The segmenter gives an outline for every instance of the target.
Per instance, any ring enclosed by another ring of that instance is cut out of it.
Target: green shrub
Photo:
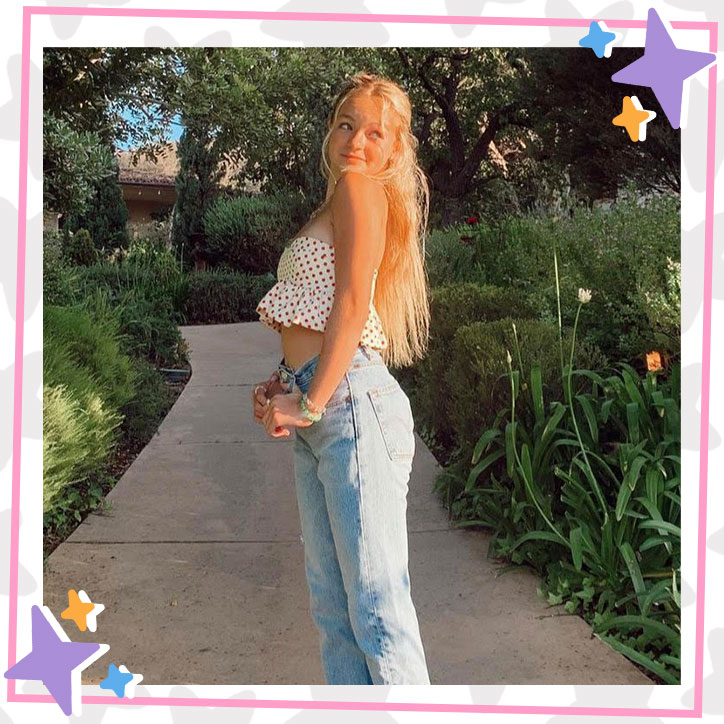
[[[470,227],[466,224],[460,224],[440,229],[433,229],[426,240],[425,259],[429,283],[432,288],[455,282],[476,282],[483,283],[485,279],[485,272],[480,263],[476,258],[475,248],[466,240],[470,235]]]
[[[459,224],[431,233],[427,253],[428,275],[433,285],[449,281],[473,281],[514,289],[526,296],[542,318],[557,324],[558,313],[555,283],[551,272],[553,248],[557,248],[561,261],[559,272],[562,295],[561,314],[564,326],[571,326],[576,309],[574,292],[581,287],[593,290],[592,309],[595,313],[585,332],[586,340],[596,344],[611,358],[633,360],[654,349],[669,355],[675,354],[679,346],[680,330],[680,272],[677,268],[680,251],[680,203],[678,198],[669,196],[654,197],[641,204],[637,198],[623,197],[609,208],[577,208],[568,214],[531,213],[522,216],[507,214],[491,219],[482,218],[475,224]]]
[[[161,239],[142,237],[133,240],[127,249],[116,248],[104,259],[95,264],[78,270],[79,295],[83,296],[97,287],[106,287],[114,292],[118,293],[132,287],[144,287],[151,293],[166,295],[183,277],[181,266],[174,254]]]
[[[43,237],[43,302],[47,305],[65,305],[73,302],[73,270],[63,258],[60,235],[56,232],[44,232]]]
[[[116,309],[124,337],[124,347],[130,355],[144,357],[157,366],[172,366],[186,362],[185,343],[176,320],[177,315],[171,299],[160,295],[149,295],[144,288],[130,288],[123,293],[116,303]]]
[[[75,233],[68,231],[63,234],[63,255],[68,262],[74,265],[83,266],[88,266],[95,263],[98,259],[98,253],[94,245],[89,232],[85,229],[80,229]]]
[[[99,315],[78,307],[64,307],[48,305],[44,308],[43,323],[44,355],[44,383],[52,385],[66,384],[72,389],[85,387],[85,378],[90,377],[97,383],[99,396],[115,411],[133,397],[134,374],[129,359],[121,348],[121,335],[117,318],[108,314]]]
[[[555,281],[552,272],[553,249],[558,250],[562,324],[571,327],[576,310],[576,290],[581,287],[593,290],[590,321],[584,335],[612,359],[633,360],[654,348],[673,354],[679,348],[680,326],[680,298],[674,266],[680,258],[680,203],[677,197],[660,196],[641,203],[635,198],[623,198],[609,208],[577,208],[571,215],[529,214],[522,216],[503,216],[493,221],[483,220],[474,225],[450,227],[447,231],[451,239],[448,246],[454,248],[454,235],[466,233],[471,237],[465,275],[473,274],[483,282],[514,289],[526,296],[539,312],[540,317],[557,323],[558,315]],[[442,274],[456,273],[455,254],[448,251],[451,261],[442,258],[437,264]]]
[[[179,286],[183,287],[184,275],[175,275],[165,278],[161,271],[136,261],[117,263],[102,262],[86,267],[79,267],[75,269],[74,291],[78,299],[83,299],[98,291],[105,291],[114,300],[119,300],[127,291],[134,290],[147,296],[157,296],[173,300]]]
[[[451,415],[451,393],[449,372],[453,339],[459,327],[480,320],[495,320],[507,315],[519,317],[535,317],[535,311],[524,297],[512,290],[488,285],[483,286],[472,283],[452,283],[431,289],[430,309],[431,317],[428,354],[414,366],[398,371],[397,376],[410,397],[416,420],[422,430],[429,430],[427,440],[442,458],[452,449],[455,439],[455,424]]]
[[[199,272],[189,275],[185,299],[181,311],[188,324],[230,323],[248,321],[258,321],[258,315],[255,310],[257,303],[275,283],[274,274],[252,275],[211,272]]]
[[[510,402],[510,390],[506,378],[508,349],[512,355],[519,349],[520,358],[515,360],[522,370],[521,374],[526,380],[533,363],[541,365],[543,389],[546,395],[558,400],[562,396],[561,377],[561,352],[557,328],[540,320],[507,317],[492,322],[475,322],[457,329],[448,357],[448,385],[450,394],[444,417],[440,415],[440,424],[448,424],[455,435],[455,443],[463,452],[463,457],[468,458],[483,429],[492,425],[498,411]],[[608,361],[594,345],[580,341],[576,347],[574,362],[578,367],[599,370],[607,367]],[[563,341],[564,351],[570,346],[571,330],[564,330]],[[517,413],[522,416],[533,411],[522,410]]]
[[[132,356],[144,356],[153,363],[162,366],[184,363],[186,359],[184,342],[178,326],[186,321],[182,312],[188,292],[189,278],[182,273],[174,255],[161,245],[140,240],[132,243],[128,253],[116,262],[107,261],[87,267],[77,269],[74,287],[76,296],[81,299],[92,300],[94,304],[114,309],[119,321],[125,351]]]
[[[537,312],[525,296],[513,289],[491,285],[481,285],[473,283],[451,283],[441,287],[433,288],[431,296],[431,314],[430,343],[439,353],[448,349],[459,327],[465,324],[478,321],[491,321],[506,316],[534,318]]]
[[[128,211],[121,187],[118,182],[118,159],[114,158],[113,168],[114,172],[96,181],[93,186],[93,196],[88,210],[83,213],[70,214],[65,220],[65,228],[74,231],[87,228],[96,249],[111,249],[115,247],[127,247],[129,240],[127,231]]]
[[[124,266],[135,271],[148,271],[153,273],[159,284],[165,284],[174,280],[182,274],[181,264],[167,244],[161,235],[135,238],[131,241],[122,259]]]
[[[44,352],[43,359],[44,399],[43,403],[44,491],[44,512],[49,513],[64,495],[67,488],[98,469],[108,457],[116,440],[122,416],[118,409],[133,398],[135,377],[130,361],[120,350],[117,323],[111,318],[95,317],[81,307],[61,307],[46,304],[43,317]]]
[[[136,375],[136,380],[133,398],[120,409],[123,416],[122,432],[129,438],[138,441],[145,441],[150,439],[155,432],[159,422],[168,410],[173,397],[161,374],[150,362],[143,358],[132,358],[132,362]]]
[[[204,220],[206,251],[212,266],[223,262],[238,271],[254,274],[263,274],[271,271],[278,259],[282,249],[290,238],[305,223],[302,211],[306,203],[300,195],[287,193],[268,194],[270,195],[240,196],[216,199],[205,213]]]
[[[72,389],[64,385],[43,385],[43,512],[49,514],[71,485],[80,481],[103,465],[110,453],[115,442],[117,429],[121,421],[121,415],[106,404],[97,386],[90,378],[86,378],[86,386]]]

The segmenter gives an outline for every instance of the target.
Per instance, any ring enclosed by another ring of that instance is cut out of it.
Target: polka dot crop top
[[[283,326],[289,327],[293,324],[323,332],[333,303],[335,287],[334,248],[322,241],[308,236],[302,236],[295,239],[284,250],[279,261],[277,272],[277,282],[258,303],[256,310],[262,323],[280,333]],[[389,345],[373,302],[377,273],[375,268],[370,299],[370,312],[361,336],[360,344],[381,350]]]

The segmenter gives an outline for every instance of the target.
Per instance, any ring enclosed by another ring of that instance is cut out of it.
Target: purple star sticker
[[[716,60],[716,55],[712,53],[679,49],[674,44],[663,22],[654,8],[650,8],[648,12],[644,55],[611,76],[612,81],[651,88],[655,95],[672,127],[676,129],[680,127],[683,86],[684,80]]]
[[[106,644],[71,642],[47,606],[40,607],[34,604],[31,609],[32,633],[32,651],[4,673],[6,679],[40,680],[58,704],[65,715],[80,714],[80,672],[107,652],[110,647]]]

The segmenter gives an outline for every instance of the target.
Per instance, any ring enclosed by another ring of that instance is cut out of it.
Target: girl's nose
[[[361,130],[354,134],[350,142],[352,148],[355,149],[361,148],[364,144],[364,140],[365,138],[364,134]]]

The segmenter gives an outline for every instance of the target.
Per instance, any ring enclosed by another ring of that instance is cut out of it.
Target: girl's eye
[[[340,128],[341,127],[347,126],[351,128],[351,125],[347,122],[343,122],[340,124]]]
[[[382,138],[382,134],[378,131],[373,131],[372,133],[373,135],[376,134],[378,138]]]

